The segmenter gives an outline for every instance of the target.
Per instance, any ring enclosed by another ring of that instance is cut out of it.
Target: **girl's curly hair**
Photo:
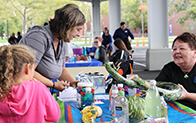
[[[15,83],[13,78],[20,77],[22,76],[17,76],[21,71],[22,68],[24,64],[29,64],[33,66],[33,65],[35,61],[35,54],[31,49],[24,45],[20,45],[22,44],[18,45],[5,45],[0,47],[0,84],[0,101],[4,100],[11,95],[12,88]]]

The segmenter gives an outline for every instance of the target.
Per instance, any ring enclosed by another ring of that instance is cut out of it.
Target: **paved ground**
[[[133,67],[133,71],[134,69],[133,73],[136,74],[138,74],[142,79],[149,80],[155,79],[158,75],[160,71],[150,71],[146,70],[146,53],[147,47],[143,47],[139,48],[133,47],[134,50],[133,57],[134,62]]]

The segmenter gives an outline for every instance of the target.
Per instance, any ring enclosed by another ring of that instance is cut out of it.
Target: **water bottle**
[[[162,92],[159,92],[161,101],[161,116],[165,121],[165,123],[168,123],[168,117],[167,108],[167,104],[164,99],[163,94]]]
[[[128,101],[126,97],[125,96],[125,92],[124,94],[122,90],[122,94],[121,92],[118,97],[115,99],[114,108],[114,116],[117,121],[117,122],[122,123],[129,123],[129,112]]]
[[[114,108],[115,100],[118,96],[118,89],[117,88],[112,90],[111,101],[111,107],[110,105],[111,109],[111,115],[114,116]]]
[[[88,58],[88,62],[91,62],[91,56],[89,54]]]
[[[86,49],[87,48],[83,47],[83,56],[86,56],[87,52],[86,54]]]
[[[113,83],[110,89],[109,94],[109,110],[111,110],[111,106],[112,96],[111,98],[112,94],[112,90],[118,90],[116,84],[117,83]]]
[[[145,101],[145,113],[151,117],[160,118],[161,116],[161,101],[160,96],[158,90],[156,86],[156,82],[157,81],[154,80],[150,81],[150,86],[148,90],[147,91]]]

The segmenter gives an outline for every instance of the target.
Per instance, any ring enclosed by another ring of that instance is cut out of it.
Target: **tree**
[[[86,27],[84,27],[84,31],[85,35],[84,33],[85,37],[85,44],[87,44],[87,22],[90,21],[91,23],[91,29],[90,33],[89,44],[91,44],[92,34],[92,15],[91,17],[92,13],[92,4],[89,2],[75,2],[75,4],[77,4],[82,12],[83,12],[84,16],[85,16],[86,22],[84,26]]]
[[[0,37],[3,37],[4,32],[5,34],[5,28],[4,30],[5,26],[5,22],[7,21],[1,20],[0,21]]]
[[[142,15],[140,10],[138,10],[138,9],[141,4],[142,3],[138,0],[123,0],[121,4],[122,21],[126,22],[126,23],[128,27],[137,28],[137,27],[142,28],[141,18],[141,14]],[[143,12],[144,28],[147,28],[147,12]],[[143,0],[143,6],[147,8],[147,1],[145,0]]]
[[[183,24],[185,20],[187,20],[190,15],[189,16],[189,11],[187,14],[187,10],[191,8],[190,0],[169,0],[168,3],[168,12],[169,16],[168,21],[173,18],[176,14],[180,12],[182,13],[186,12],[186,15],[181,18],[180,18],[176,21],[181,24]]]
[[[186,3],[188,4],[187,7],[181,12],[185,15],[183,17],[177,18],[179,19],[175,22],[177,22],[181,25],[179,26],[183,26],[186,20],[190,19],[194,21],[196,20],[196,0],[190,0],[192,1]]]
[[[24,34],[27,30],[28,28],[33,26],[34,25],[43,25],[44,20],[45,21],[48,21],[50,17],[54,14],[54,10],[58,8],[59,8],[59,6],[66,5],[64,4],[70,1],[66,0],[22,0],[24,1],[18,0],[1,0],[0,4],[4,6],[0,6],[1,11],[0,12],[1,16],[2,15],[0,19],[2,18],[7,19],[13,18],[19,20],[19,21],[22,26],[22,33]]]

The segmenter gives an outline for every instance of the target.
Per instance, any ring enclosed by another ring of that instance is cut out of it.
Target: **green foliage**
[[[4,32],[5,34],[5,28],[6,26],[4,22],[2,21],[4,20],[0,20],[0,37],[4,36],[3,35]]]
[[[71,0],[22,0],[24,1],[18,0],[1,0],[0,3],[4,6],[0,6],[1,11],[0,12],[1,16],[0,19],[4,19],[6,20],[8,19],[9,28],[10,32],[14,32],[16,27],[16,29],[17,31],[22,29],[23,33],[23,34],[28,30],[26,29],[30,28],[35,25],[43,25],[44,22],[49,20],[53,15],[54,14],[54,10],[61,7],[70,1]],[[18,20],[16,23],[15,20]]]
[[[196,0],[189,1],[191,0],[169,0],[168,3],[169,7],[168,5],[168,13],[170,17],[172,17],[176,14],[178,13],[182,13],[183,15],[182,17],[178,18],[176,22],[180,24],[180,26],[183,26],[186,20],[190,19],[188,18],[193,19],[195,18],[192,18],[192,14],[194,14],[192,10],[195,5],[191,3],[193,2],[191,1],[195,1]]]
[[[105,2],[101,2],[100,7],[100,12],[102,18],[103,16],[104,15],[109,16],[109,2],[107,1],[103,1]]]
[[[141,28],[142,26],[141,17],[142,19],[141,10],[138,10],[138,8],[141,4],[141,1],[137,0],[124,0],[120,3],[122,4],[121,7],[122,21],[126,22],[126,25],[129,27],[135,28],[139,27]],[[145,28],[147,28],[147,12],[144,12],[143,10],[144,29]],[[145,0],[143,0],[143,4],[147,9],[147,1]]]

